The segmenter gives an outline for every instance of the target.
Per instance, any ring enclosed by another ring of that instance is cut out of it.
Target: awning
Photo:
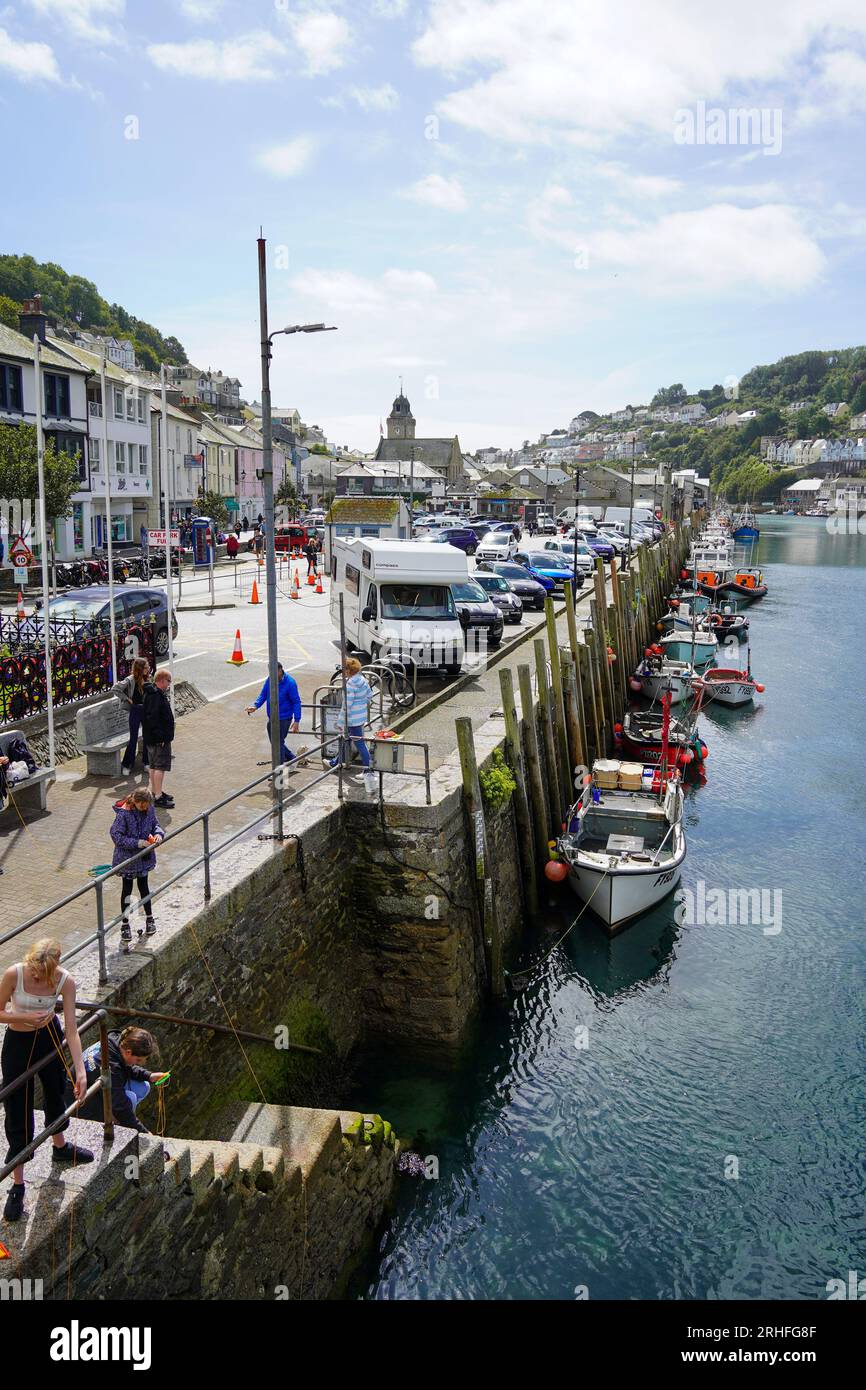
[[[239,505],[237,499],[233,497],[229,498],[224,498],[225,504],[228,511],[234,512],[239,510]]]

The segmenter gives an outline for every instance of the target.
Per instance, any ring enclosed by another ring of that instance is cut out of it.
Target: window
[[[137,418],[140,423],[144,423],[145,419],[145,404],[143,396],[139,395],[137,399]]]
[[[22,412],[22,377],[21,368],[7,364],[0,363],[0,410],[8,412]]]
[[[126,472],[125,453],[125,444],[121,441],[115,441],[115,469],[118,474],[122,474]]]
[[[381,592],[383,619],[402,620],[416,618],[432,619],[453,617],[455,613],[454,601],[449,587],[445,586],[406,583],[383,586]]]
[[[129,539],[128,534],[128,519],[126,515],[112,514],[111,520],[112,528],[112,541],[125,541]],[[122,617],[122,613],[118,613],[117,617]],[[115,600],[116,606],[121,601]]]
[[[147,446],[141,445],[139,448],[139,472],[143,475],[147,473],[147,460],[148,450]]]
[[[187,429],[187,453],[192,455],[193,451],[193,442],[191,429]],[[178,431],[178,451],[180,447],[180,443],[179,430]]]
[[[90,442],[90,448],[91,468],[93,472],[99,472],[101,468],[101,440],[97,438],[92,438]]]
[[[126,417],[129,422],[134,422],[136,417],[136,403],[134,393],[127,391],[126,398]]]
[[[115,418],[124,419],[124,394],[121,388],[116,387],[113,389],[114,405],[114,414]]]
[[[347,594],[358,595],[359,591],[360,571],[354,566],[347,562],[345,574],[345,586]]]
[[[70,389],[68,376],[45,372],[44,378],[45,412],[49,417],[60,418],[70,418]]]
[[[84,546],[83,503],[74,503],[72,511],[73,531],[73,540],[75,552],[83,550]]]
[[[133,443],[128,443],[127,447],[128,471],[130,475],[136,474],[136,451],[138,446]]]

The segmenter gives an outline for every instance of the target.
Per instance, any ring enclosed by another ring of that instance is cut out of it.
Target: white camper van
[[[618,525],[622,523],[627,535],[630,515],[630,508],[626,506],[608,506],[604,514],[604,525]],[[652,526],[655,520],[655,515],[652,505],[636,504],[631,511],[634,523]]]
[[[335,538],[331,563],[330,617],[337,628],[340,624],[339,599],[342,594],[347,644],[376,660],[390,655],[423,669],[442,669],[457,675],[465,655],[464,631],[450,585],[468,580],[468,557],[454,546],[429,542],[371,538]]]

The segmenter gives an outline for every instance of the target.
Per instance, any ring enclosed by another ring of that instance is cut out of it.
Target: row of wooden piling
[[[614,729],[629,701],[629,678],[656,635],[656,623],[681,570],[693,529],[680,527],[666,534],[655,548],[640,547],[629,569],[620,569],[615,558],[611,563],[611,603],[607,597],[603,561],[597,557],[589,603],[589,624],[579,630],[573,585],[564,586],[568,640],[561,646],[552,597],[546,597],[546,636],[533,641],[535,691],[531,664],[517,666],[521,718],[518,714],[512,669],[499,668],[507,760],[516,784],[512,797],[526,913],[534,921],[540,911],[539,884],[552,842],[560,833],[569,808],[576,798],[575,779],[580,769],[589,769],[596,758],[608,756],[613,749]],[[494,882],[470,718],[456,720],[465,798],[474,827],[476,884],[490,987],[495,997],[505,993],[502,945],[496,922]]]

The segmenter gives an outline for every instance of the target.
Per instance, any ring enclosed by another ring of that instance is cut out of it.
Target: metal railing
[[[273,818],[276,822],[276,839],[283,840],[283,817],[286,807],[299,800],[306,792],[330,778],[336,777],[339,800],[344,798],[344,759],[339,756],[335,767],[327,766],[318,776],[284,795],[280,782],[295,769],[296,761],[269,770],[198,814],[177,829],[163,835],[162,846],[200,826],[202,851],[190,862],[150,892],[150,903],[200,868],[203,872],[204,900],[208,903],[212,895],[211,867],[214,859],[261,824]],[[38,913],[0,937],[0,946],[35,928],[88,894],[94,894],[96,930],[64,954],[64,961],[69,961],[95,945],[98,951],[100,986],[108,983],[106,944],[107,935],[121,924],[126,914],[122,911],[106,922],[105,881],[123,875],[134,876],[136,863],[154,850],[148,845]],[[272,800],[268,808],[214,846],[211,842],[211,823],[216,814],[240,798],[271,783],[275,777],[279,783],[272,791]],[[427,805],[431,803],[429,749],[426,744],[403,743],[403,747],[419,747],[424,749],[424,771],[400,770],[400,776],[425,776]],[[305,751],[304,758],[320,753],[324,758],[342,734],[337,731],[324,742]],[[381,797],[383,772],[379,772],[379,791]]]

